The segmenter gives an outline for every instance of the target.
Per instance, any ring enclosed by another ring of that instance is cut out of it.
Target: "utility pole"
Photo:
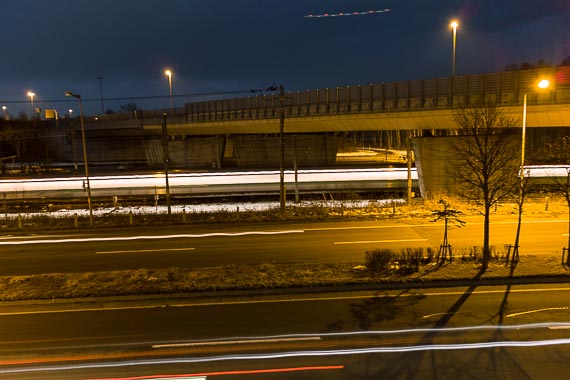
[[[298,172],[297,151],[297,138],[296,134],[294,135],[293,136],[293,145],[294,163],[294,167],[295,187],[295,203],[299,203],[299,195],[298,176]]]
[[[285,108],[285,97],[284,88],[281,84],[279,87],[280,119],[280,210],[283,215],[285,212],[286,202],[286,198],[284,176],[285,148],[284,137]]]
[[[89,175],[89,171],[85,130],[84,116],[81,95],[67,91],[63,94],[66,96],[77,98],[79,102],[80,113],[80,117],[81,135],[82,140],[83,156],[85,175],[84,187],[87,192],[87,196],[89,213],[90,226],[93,226],[94,222],[93,210],[92,203],[92,197],[90,183]]]
[[[284,86],[280,85],[279,87],[273,86],[268,87],[265,91],[275,91],[279,90],[279,105],[280,109],[279,113],[280,127],[280,153],[279,157],[280,165],[280,184],[279,188],[280,192],[280,211],[283,215],[285,213],[286,203],[286,194],[284,174],[285,158],[284,124],[285,122],[285,95]],[[262,92],[265,90],[259,89],[252,89],[251,92]]]
[[[103,87],[102,82],[104,78],[102,77],[98,77],[100,89],[100,95],[101,109],[101,113],[102,115],[105,114],[104,107]]]
[[[166,186],[165,191],[166,200],[167,204],[167,208],[168,216],[171,217],[171,204],[169,182],[169,161],[168,146],[167,123],[167,113],[163,111],[163,121],[162,128],[163,146],[164,164],[165,186]]]

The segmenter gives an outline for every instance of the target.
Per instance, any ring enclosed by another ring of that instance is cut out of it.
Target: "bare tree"
[[[490,247],[490,214],[493,206],[500,200],[506,197],[517,189],[520,157],[520,135],[516,134],[518,130],[512,127],[517,125],[516,119],[507,116],[497,107],[490,105],[484,105],[458,110],[454,116],[454,120],[459,129],[455,142],[451,144],[450,151],[452,155],[448,161],[447,173],[455,184],[453,191],[462,197],[482,207],[481,213],[484,217],[483,257],[481,271],[486,271],[491,256]]]
[[[441,199],[437,202],[443,205],[443,210],[433,210],[432,213],[436,218],[431,222],[436,222],[442,219],[444,220],[444,231],[443,240],[436,258],[439,265],[443,264],[443,263],[448,257],[451,263],[453,258],[452,249],[451,245],[449,244],[448,235],[449,226],[450,222],[458,226],[459,227],[463,227],[466,223],[458,217],[463,213],[459,210],[449,208],[449,204],[445,199]]]

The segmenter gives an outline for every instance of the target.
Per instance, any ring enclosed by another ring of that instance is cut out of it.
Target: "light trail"
[[[220,342],[233,341],[256,340],[288,339],[307,338],[332,338],[353,336],[384,335],[416,334],[419,333],[449,333],[479,331],[502,331],[536,329],[565,329],[570,328],[570,322],[543,322],[541,323],[535,323],[511,325],[492,325],[470,326],[457,327],[427,328],[399,329],[393,330],[380,330],[360,331],[342,332],[326,333],[288,334],[250,337],[229,337],[224,339],[214,340],[199,340],[194,342],[198,343],[207,342]]]
[[[372,15],[386,13],[391,12],[391,9],[386,8],[388,9],[376,10],[361,11],[345,12],[334,13],[314,14],[309,14],[304,16],[304,18],[317,18],[338,17],[355,16]]]
[[[269,343],[288,342],[309,341],[319,341],[323,339],[320,337],[317,336],[313,337],[301,337],[281,338],[259,339],[232,340],[192,342],[184,343],[160,344],[152,345],[152,349],[172,348],[189,347],[215,346],[224,345],[235,345],[248,344]]]
[[[254,231],[231,233],[221,233],[193,234],[160,235],[145,235],[139,236],[113,237],[83,238],[61,239],[27,240],[25,241],[0,241],[0,246],[4,245],[18,245],[41,244],[79,243],[90,242],[119,241],[150,240],[179,239],[195,238],[218,237],[231,237],[257,235],[274,235],[293,234],[304,233],[304,230],[284,230],[282,231]]]
[[[177,173],[169,174],[169,179],[172,187],[192,187],[194,192],[198,187],[275,184],[279,182],[280,171],[257,171],[243,172],[238,172],[184,173]],[[407,168],[378,168],[376,169],[347,169],[309,170],[298,170],[298,183],[330,182],[375,181],[386,181],[405,180],[407,176]],[[62,177],[58,178],[6,179],[0,180],[0,193],[25,193],[43,191],[59,191],[66,190],[83,191],[83,185],[84,177]],[[148,189],[163,188],[164,174],[141,174],[139,175],[124,175],[94,176],[90,177],[90,186],[93,191],[101,190],[134,189]],[[294,182],[295,171],[285,170],[285,182]],[[417,172],[414,167],[412,171],[412,179],[417,180]]]
[[[301,357],[338,356],[372,354],[399,353],[407,353],[425,351],[442,351],[465,350],[499,348],[523,348],[566,345],[570,345],[570,338],[562,339],[537,340],[529,341],[496,341],[477,343],[445,344],[440,344],[393,347],[375,347],[356,349],[301,351],[294,351],[270,354],[224,355],[220,356],[141,360],[118,362],[90,363],[40,367],[10,368],[0,370],[0,374],[8,374],[61,371],[112,368],[136,366],[207,363],[226,361],[244,361],[278,359]]]
[[[187,379],[189,375],[191,379],[202,376],[204,379],[208,376],[242,375],[256,374],[279,373],[306,371],[327,370],[340,369],[344,369],[344,366],[340,365],[335,366],[322,366],[300,367],[281,368],[271,369],[249,370],[220,371],[216,372],[211,372],[196,374],[170,375],[164,375],[142,376],[134,377],[112,378],[107,378],[89,379],[92,380],[159,380],[163,378],[166,379]]]
[[[169,175],[171,189],[178,194],[212,194],[277,191],[280,171],[252,171],[248,172],[173,173]],[[370,169],[338,169],[316,170],[299,170],[297,180],[303,191],[320,191],[334,189],[383,189],[395,186],[405,187],[408,173],[406,168],[372,168]],[[53,197],[65,198],[83,195],[84,177],[62,177],[58,178],[6,179],[0,180],[0,193],[6,194],[7,199]],[[164,189],[164,174],[140,174],[141,175],[94,176],[90,177],[90,185],[94,196],[155,194],[158,189]],[[560,165],[549,166],[525,166],[529,177],[546,183],[556,178],[566,178],[568,166]],[[285,170],[285,181],[289,186],[295,182],[295,171]],[[418,172],[414,167],[411,171],[412,182],[418,184]]]

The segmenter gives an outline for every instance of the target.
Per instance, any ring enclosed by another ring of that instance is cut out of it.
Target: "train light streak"
[[[278,189],[279,177],[279,171],[253,171],[249,172],[178,173],[169,175],[170,187],[176,194],[187,193],[235,193],[262,190],[266,191]],[[298,183],[308,190],[317,190],[328,189],[332,187],[369,188],[379,188],[390,185],[394,182],[404,181],[407,175],[407,170],[399,168],[379,168],[375,169],[341,169],[319,170],[298,170]],[[83,177],[62,177],[60,178],[14,179],[0,180],[0,193],[6,194],[8,198],[24,197],[28,198],[51,197],[68,197],[83,193]],[[90,177],[91,189],[96,196],[108,195],[137,194],[154,194],[157,189],[163,189],[164,175],[148,174],[139,175],[102,176]],[[285,181],[289,184],[294,183],[294,171],[285,171]],[[411,172],[413,179],[417,181],[417,173],[415,169]]]
[[[337,17],[356,16],[371,15],[380,14],[384,13],[391,12],[391,9],[384,9],[380,10],[359,11],[347,12],[334,13],[314,14],[309,14],[304,16],[304,18],[314,18]]]

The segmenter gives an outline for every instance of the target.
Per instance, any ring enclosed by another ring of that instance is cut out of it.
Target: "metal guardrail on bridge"
[[[529,104],[553,104],[570,103],[570,66],[553,67],[508,71],[497,73],[419,80],[319,89],[285,93],[285,116],[302,117],[365,113],[380,113],[396,111],[437,110],[456,108],[482,103],[509,106],[522,104],[524,95],[528,94]],[[278,118],[280,111],[279,94],[265,94],[261,95],[199,102],[186,104],[186,122],[197,122],[244,120]],[[543,78],[550,79],[551,87],[546,90],[536,91],[536,83]]]

